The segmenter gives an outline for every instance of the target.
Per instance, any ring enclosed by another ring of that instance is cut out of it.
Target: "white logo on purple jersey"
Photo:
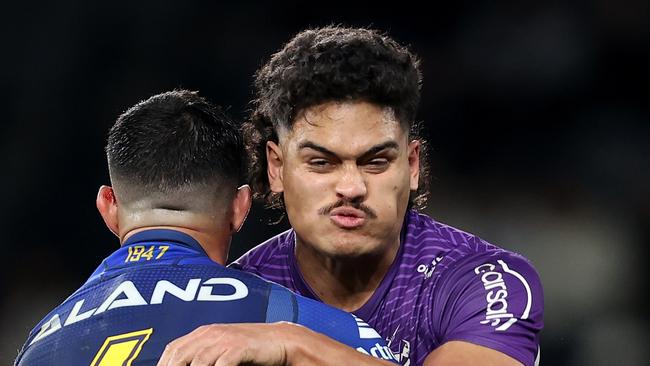
[[[417,268],[418,273],[423,273],[425,279],[427,279],[431,277],[436,267],[436,265],[444,258],[439,256],[440,257],[437,257],[431,262],[430,267],[424,264],[420,264]]]
[[[387,338],[388,343],[387,345],[394,356],[395,360],[399,362],[403,366],[410,366],[410,342],[406,340],[402,339],[401,341],[396,339],[396,335],[400,328],[399,324],[391,336],[388,340]]]
[[[498,268],[494,265],[489,263],[483,264],[475,268],[474,271],[477,275],[481,275],[481,280],[486,291],[486,299],[487,303],[485,320],[479,322],[482,324],[488,324],[493,327],[497,327],[495,331],[504,331],[508,329],[519,319],[527,319],[529,315],[532,303],[532,297],[530,287],[522,275],[515,271],[510,269],[503,260],[497,260],[504,272],[513,276],[520,281],[526,290],[527,294],[527,303],[522,315],[518,318],[513,314],[508,311],[508,291],[503,273],[498,271]]]

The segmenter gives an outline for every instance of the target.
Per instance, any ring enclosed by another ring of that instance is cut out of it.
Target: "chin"
[[[374,240],[370,240],[366,237],[362,235],[349,233],[348,231],[343,233],[339,233],[334,237],[332,237],[332,242],[324,243],[323,247],[328,255],[335,257],[343,257],[352,258],[365,256],[375,254],[380,251],[377,245],[375,245]]]

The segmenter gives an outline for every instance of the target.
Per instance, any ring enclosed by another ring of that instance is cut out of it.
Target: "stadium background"
[[[409,46],[421,56],[424,82],[420,119],[426,122],[434,179],[427,213],[439,220],[477,234],[498,245],[523,253],[535,263],[545,286],[546,326],[542,338],[542,365],[647,365],[650,332],[648,326],[648,277],[645,266],[650,242],[650,109],[647,103],[650,29],[647,25],[648,3],[643,1],[515,2],[484,1],[431,3],[429,11],[405,1],[381,9],[372,4],[297,3],[229,4],[156,1],[122,2],[65,1],[44,3],[5,2],[1,16],[0,100],[3,120],[0,126],[1,207],[0,326],[0,363],[9,365],[32,325],[82,283],[103,257],[118,247],[116,241],[105,228],[93,205],[98,186],[108,182],[103,150],[107,129],[124,109],[153,94],[178,87],[193,89],[229,109],[231,115],[241,120],[246,115],[254,70],[295,33],[305,27],[335,23],[378,27]],[[287,225],[267,226],[268,214],[258,205],[232,246],[231,259]]]

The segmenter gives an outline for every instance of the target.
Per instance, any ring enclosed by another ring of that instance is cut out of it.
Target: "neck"
[[[227,259],[230,242],[229,235],[227,240],[212,232],[204,231],[199,229],[173,226],[147,226],[145,227],[134,228],[120,235],[120,243],[121,245],[130,237],[135,234],[146,230],[159,229],[167,229],[182,232],[190,236],[199,243],[209,257],[212,260],[222,265],[225,265]]]
[[[323,302],[346,311],[355,311],[365,304],[373,294],[387,273],[397,254],[399,247],[399,239],[379,254],[370,254],[352,258],[340,256],[332,256],[316,250],[314,246],[305,243],[297,236],[296,255],[297,262],[304,279]]]

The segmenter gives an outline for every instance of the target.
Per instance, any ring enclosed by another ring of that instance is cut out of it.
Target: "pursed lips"
[[[344,229],[355,229],[362,226],[366,220],[366,213],[360,210],[350,207],[339,207],[332,210],[329,215],[330,219],[335,225],[340,227]]]

